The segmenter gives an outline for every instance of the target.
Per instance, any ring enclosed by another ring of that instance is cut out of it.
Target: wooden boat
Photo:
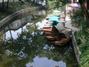
[[[44,27],[43,29],[44,35],[52,44],[59,45],[63,45],[67,43],[70,39],[71,38],[67,37],[62,33],[58,33],[60,32],[54,27]]]

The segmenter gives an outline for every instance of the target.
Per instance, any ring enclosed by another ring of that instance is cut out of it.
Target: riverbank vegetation
[[[89,56],[89,35],[88,37],[89,33],[89,24],[88,26],[89,22],[88,24],[88,19],[85,18],[87,17],[85,17],[82,9],[81,9],[75,13],[74,12],[74,17],[73,15],[72,20],[74,24],[75,25],[81,30],[75,33],[75,34],[77,41],[77,43],[80,49],[80,63],[81,67],[88,67],[89,65],[89,58],[88,60]]]

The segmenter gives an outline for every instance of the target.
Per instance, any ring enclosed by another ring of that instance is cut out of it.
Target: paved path
[[[78,31],[80,30],[76,27],[72,25],[72,20],[71,22],[72,19],[70,17],[66,16],[66,20],[65,27],[72,29],[74,31]]]

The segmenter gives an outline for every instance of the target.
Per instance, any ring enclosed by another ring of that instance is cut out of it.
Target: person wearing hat
[[[65,24],[64,17],[60,15],[61,16],[53,16],[49,17],[49,21],[53,22],[50,24],[54,27],[56,27],[59,32],[65,29]]]

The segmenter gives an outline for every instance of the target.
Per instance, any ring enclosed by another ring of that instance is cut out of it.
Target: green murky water
[[[55,46],[46,41],[46,39],[44,37],[44,36],[38,34],[40,33],[36,33],[33,37],[30,33],[26,32],[22,34],[21,34],[17,39],[12,42],[13,41],[9,40],[0,47],[1,48],[0,51],[0,67],[78,67],[78,65],[74,56],[73,50],[71,44],[72,43],[68,43],[66,46],[58,47],[60,46]],[[25,37],[26,35],[26,39]]]

